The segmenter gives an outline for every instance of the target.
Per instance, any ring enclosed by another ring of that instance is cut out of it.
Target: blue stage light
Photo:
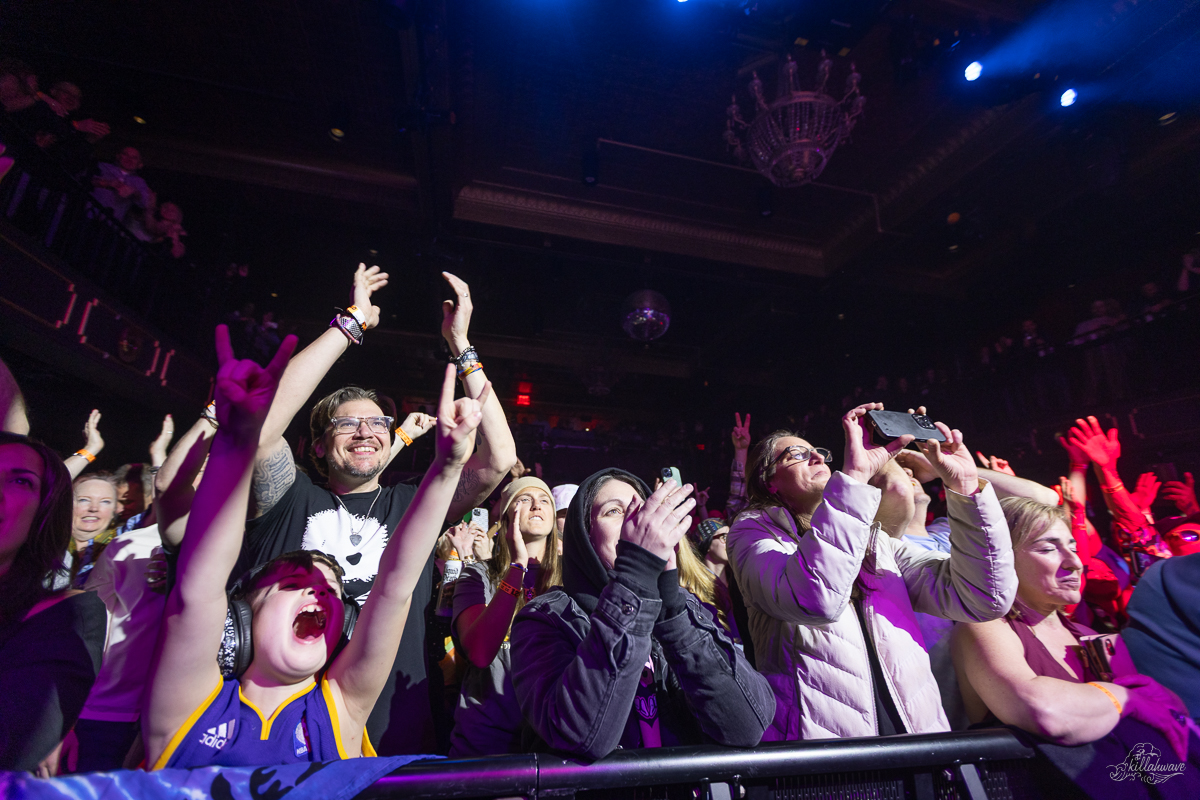
[[[980,77],[982,70],[982,65],[976,61],[968,65],[965,70],[965,77],[967,81],[974,81]]]
[[[1060,98],[1060,102],[1061,106],[1066,107],[1073,105],[1077,98],[1077,92],[1072,87],[1064,91]]]

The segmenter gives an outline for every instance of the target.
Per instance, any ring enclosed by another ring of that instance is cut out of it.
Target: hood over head
[[[591,507],[600,487],[609,479],[620,479],[634,486],[643,499],[649,496],[650,490],[646,483],[633,474],[618,468],[607,468],[595,473],[581,483],[568,508],[563,534],[563,586],[568,595],[589,613],[595,609],[599,594],[609,582],[611,574],[596,552],[590,539]]]

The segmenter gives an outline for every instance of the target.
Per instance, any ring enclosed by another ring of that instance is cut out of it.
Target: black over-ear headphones
[[[249,666],[253,658],[252,623],[253,614],[250,602],[244,598],[265,570],[273,565],[274,561],[268,561],[249,570],[228,590],[228,606],[223,636],[217,658],[222,675],[229,678],[241,676]],[[343,595],[341,599],[344,608],[342,634],[339,642],[331,656],[330,661],[343,649],[352,635],[361,609],[356,599]]]

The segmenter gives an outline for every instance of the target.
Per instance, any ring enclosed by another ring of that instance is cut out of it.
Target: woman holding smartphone
[[[491,558],[466,565],[454,588],[452,629],[457,653],[468,659],[452,730],[450,755],[455,758],[521,752],[522,713],[515,700],[510,673],[509,632],[515,614],[526,602],[562,582],[559,551],[551,538],[556,535],[556,511],[550,487],[536,477],[522,477],[505,486],[498,508],[499,529]]]

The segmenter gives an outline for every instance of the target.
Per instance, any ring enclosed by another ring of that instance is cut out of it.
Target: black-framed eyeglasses
[[[826,464],[831,463],[833,454],[829,449],[817,447],[811,448],[799,445],[793,445],[783,449],[763,470],[764,480],[769,469],[782,461],[786,456],[790,456],[794,462],[808,461],[814,454],[819,455]]]
[[[362,423],[366,422],[371,433],[390,433],[395,418],[388,416],[372,416],[366,417],[348,416],[332,417],[328,424],[328,428],[333,430],[337,434],[350,434],[356,432]]]

